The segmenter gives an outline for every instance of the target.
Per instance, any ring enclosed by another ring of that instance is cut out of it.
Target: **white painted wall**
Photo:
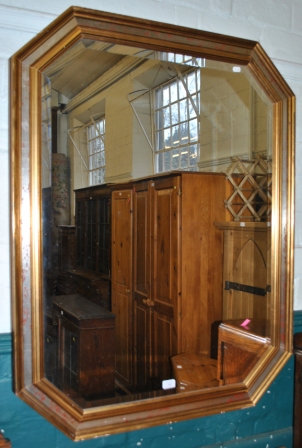
[[[9,243],[9,140],[8,132],[9,128],[8,118],[9,104],[9,69],[8,58],[61,13],[71,5],[99,9],[109,12],[130,15],[152,20],[159,20],[170,23],[259,41],[272,59],[296,95],[297,99],[296,167],[297,185],[296,216],[295,285],[295,309],[302,309],[302,180],[302,125],[302,78],[302,0],[125,0],[90,0],[70,2],[70,0],[53,0],[49,2],[41,2],[41,0],[2,0],[0,7],[0,103],[1,107],[0,120],[0,177],[1,181],[0,218],[0,333],[10,332],[11,328],[10,318]]]

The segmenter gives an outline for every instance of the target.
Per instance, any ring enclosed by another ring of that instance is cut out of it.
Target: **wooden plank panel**
[[[113,290],[112,297],[112,311],[116,317],[116,333],[115,331],[116,339],[116,361],[115,366],[117,378],[126,386],[130,386],[132,381],[132,305],[128,295],[120,294]]]
[[[182,180],[182,285],[182,351],[186,353],[196,353],[209,355],[217,349],[217,324],[222,318],[222,298],[223,294],[222,275],[223,249],[222,232],[214,226],[214,222],[219,219],[224,220],[230,218],[226,213],[223,200],[227,197],[227,185],[224,174],[218,173],[182,173]]]
[[[133,358],[133,337],[132,333],[133,319],[132,288],[132,234],[133,236],[132,190],[120,190],[112,192],[112,310],[116,317],[116,371],[117,377],[126,387],[132,387],[133,366],[132,364]]]
[[[170,360],[172,355],[176,354],[175,342],[175,336],[173,333],[173,319],[170,317],[160,313],[154,312],[154,371],[153,380],[154,384],[157,384],[157,388],[161,388],[161,384],[162,380],[168,379],[173,377],[171,362]]]

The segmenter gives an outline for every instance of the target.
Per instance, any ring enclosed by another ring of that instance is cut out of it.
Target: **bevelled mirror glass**
[[[75,440],[201,416],[254,404],[290,356],[292,291],[294,96],[259,43],[79,8],[71,8],[11,59],[12,195],[13,277],[16,393]]]

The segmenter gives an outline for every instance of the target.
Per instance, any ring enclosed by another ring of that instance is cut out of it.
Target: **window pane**
[[[170,103],[173,103],[177,101],[178,99],[178,94],[177,83],[173,83],[172,85],[171,83],[170,90],[171,97],[170,99]]]
[[[165,149],[167,149],[167,147],[171,147],[172,144],[171,139],[171,128],[169,128],[164,130],[164,141]]]
[[[169,87],[165,87],[161,93],[161,90],[159,90],[160,96],[162,93],[163,98],[162,99],[162,105],[165,106],[169,104],[170,102],[170,91]]]
[[[172,129],[172,144],[173,146],[177,145],[178,146],[180,141],[179,132],[179,126],[174,126]]]
[[[182,81],[181,83],[180,81],[179,86],[179,99],[181,99],[187,97],[187,93],[185,88]]]
[[[160,150],[164,149],[164,133],[161,129],[159,132],[158,130],[157,136],[157,140],[156,145],[157,143],[157,148]]]
[[[90,185],[94,185],[104,183],[105,175],[105,119],[104,117],[99,120],[93,123],[87,127],[87,140],[89,159],[89,181]]]
[[[180,159],[180,168],[183,169],[187,168],[188,166],[188,148],[184,148],[181,150]]]
[[[171,123],[172,125],[177,123],[179,122],[178,107],[178,103],[174,103],[176,104],[171,105]]]
[[[177,149],[172,151],[172,170],[175,170],[179,168],[179,150]]]
[[[170,171],[171,169],[171,163],[170,156],[171,152],[169,151],[163,153],[164,155],[164,171]]]
[[[180,121],[186,121],[188,118],[187,101],[187,99],[183,99],[185,100],[180,101],[179,105],[180,115]]]
[[[163,126],[166,127],[170,126],[171,122],[170,107],[167,107],[163,109],[163,114],[164,118],[163,122]],[[160,125],[159,127],[161,127]]]
[[[164,119],[164,114],[165,112],[161,109],[159,109],[157,113],[157,128],[160,129],[163,127]]]

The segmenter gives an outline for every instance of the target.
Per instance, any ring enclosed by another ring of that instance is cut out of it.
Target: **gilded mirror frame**
[[[13,306],[14,368],[15,393],[72,439],[77,440],[153,426],[238,409],[255,404],[291,356],[292,344],[292,308],[294,221],[294,138],[295,97],[286,83],[260,45],[256,42],[160,23],[74,7],[69,9],[13,56],[11,60],[11,179],[12,229],[12,284]],[[83,410],[47,380],[43,374],[42,301],[41,181],[41,77],[39,73],[81,38],[93,39],[133,46],[145,46],[151,49],[168,52],[172,51],[225,62],[245,65],[273,104],[273,152],[272,261],[272,344],[243,383],[128,403]]]

